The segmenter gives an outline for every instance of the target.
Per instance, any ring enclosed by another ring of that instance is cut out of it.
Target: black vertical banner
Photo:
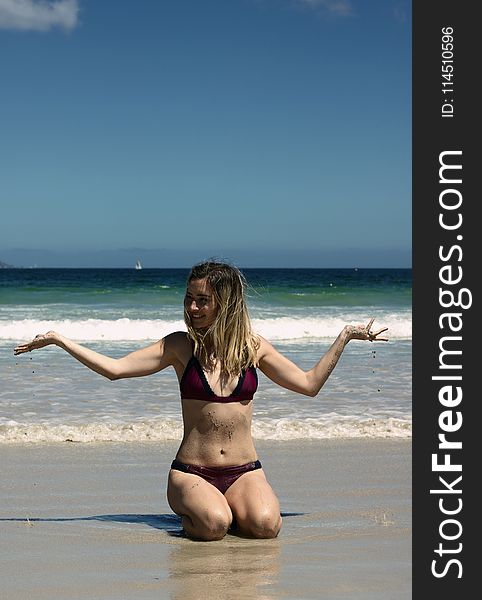
[[[480,303],[475,289],[477,276],[482,270],[476,266],[482,255],[482,238],[477,213],[482,199],[475,182],[482,170],[478,163],[482,154],[477,146],[481,133],[479,114],[480,46],[481,32],[477,14],[477,1],[413,0],[413,343],[413,599],[465,599],[478,595],[480,525],[477,483],[482,479],[480,466],[482,434],[481,414],[482,392],[475,380],[476,368],[482,374],[476,313]]]

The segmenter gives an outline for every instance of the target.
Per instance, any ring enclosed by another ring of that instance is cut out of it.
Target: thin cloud
[[[393,8],[393,14],[396,21],[403,24],[407,22],[408,21],[407,8],[406,4],[401,2],[398,2]]]
[[[78,0],[57,0],[53,1],[41,0],[0,0],[0,29],[21,30],[47,31],[55,27],[59,27],[68,30],[74,29],[78,22],[78,13],[79,11]]]
[[[321,11],[338,16],[349,16],[353,14],[353,7],[350,0],[294,0],[296,5],[313,10],[318,12]]]

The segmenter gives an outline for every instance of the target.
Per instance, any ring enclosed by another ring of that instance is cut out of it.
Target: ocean
[[[151,376],[110,382],[85,367],[55,346],[14,357],[13,347],[51,329],[107,355],[118,357],[149,344],[174,331],[184,330],[183,299],[188,269],[33,269],[0,269],[0,444],[46,442],[120,442],[176,440],[182,438],[182,423],[177,379],[172,368]],[[350,342],[330,378],[316,398],[308,398],[279,387],[259,372],[259,388],[254,400],[253,438],[265,440],[304,440],[330,438],[383,437],[409,438],[412,434],[411,384],[412,296],[412,269],[243,269],[249,285],[248,300],[254,330],[272,342],[278,350],[306,370],[312,367],[346,324],[366,323],[375,316],[374,329],[388,327],[386,343]]]

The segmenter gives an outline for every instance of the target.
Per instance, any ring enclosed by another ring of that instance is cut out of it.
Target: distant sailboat
[[[139,259],[138,259],[135,265],[135,269],[137,270],[141,270],[142,269],[142,265]]]

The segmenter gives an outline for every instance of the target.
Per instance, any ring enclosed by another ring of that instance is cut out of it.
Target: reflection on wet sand
[[[168,582],[171,600],[227,600],[231,598],[242,599],[273,600],[277,597],[273,588],[278,579],[279,571],[279,554],[281,546],[279,540],[250,540],[229,536],[219,542],[204,543],[187,540],[171,546],[168,561]]]

